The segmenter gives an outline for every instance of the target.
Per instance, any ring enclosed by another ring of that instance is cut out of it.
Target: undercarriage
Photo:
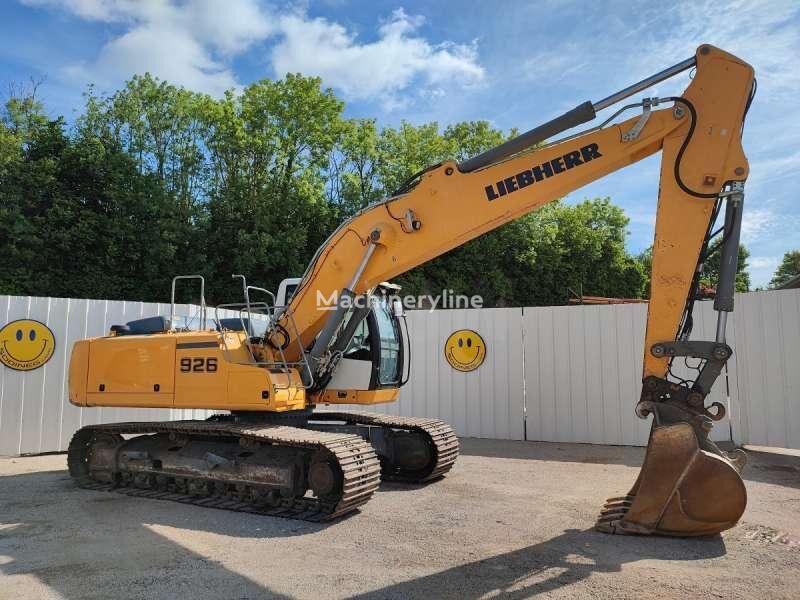
[[[81,487],[245,512],[324,522],[346,515],[368,501],[378,487],[381,479],[419,484],[439,478],[451,468],[458,454],[458,440],[446,423],[433,419],[395,417],[370,413],[305,413],[298,415],[282,415],[277,418],[294,424],[288,425],[247,414],[217,415],[206,421],[127,423],[87,426],[75,433],[68,450],[69,472]]]

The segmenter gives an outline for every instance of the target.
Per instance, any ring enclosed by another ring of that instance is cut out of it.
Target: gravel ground
[[[590,529],[603,498],[627,491],[641,463],[643,449],[464,439],[462,457],[447,478],[424,487],[385,485],[359,513],[333,524],[319,525],[75,489],[65,470],[65,455],[0,459],[0,599],[189,598],[193,600],[231,598],[526,598],[530,596],[596,598],[800,598],[800,457],[761,452],[751,453],[746,475],[750,502],[742,524],[722,535],[703,539],[630,538],[598,534]]]

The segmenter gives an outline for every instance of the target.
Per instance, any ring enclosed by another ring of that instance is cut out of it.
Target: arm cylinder
[[[725,224],[725,237],[721,251],[722,252],[719,278],[714,305],[716,311],[733,312],[734,305],[735,280],[738,268],[738,258],[744,193],[738,192],[730,195],[726,203]]]

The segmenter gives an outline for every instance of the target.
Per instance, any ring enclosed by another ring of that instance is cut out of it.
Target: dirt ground
[[[359,513],[333,524],[320,525],[76,489],[67,477],[64,455],[0,459],[0,599],[173,598],[210,599],[279,598],[525,598],[534,596],[600,598],[800,598],[800,457],[751,452],[746,475],[750,502],[742,524],[722,535],[704,539],[631,538],[599,534],[590,529],[603,498],[628,491],[644,455],[642,449],[464,439],[462,457],[447,478],[424,487],[385,485]]]

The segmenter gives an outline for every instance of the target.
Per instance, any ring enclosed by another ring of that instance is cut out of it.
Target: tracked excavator
[[[174,314],[113,326],[108,336],[78,341],[72,351],[69,372],[69,402],[82,407],[152,407],[225,411],[206,420],[90,424],[76,432],[68,450],[68,469],[79,486],[234,510],[320,521],[341,517],[367,502],[383,479],[415,483],[431,481],[447,473],[458,456],[459,442],[448,425],[436,419],[398,417],[370,412],[319,412],[322,405],[368,405],[393,402],[410,376],[410,344],[395,286],[384,282],[585,185],[661,151],[661,166],[641,395],[635,407],[637,416],[653,420],[643,468],[629,493],[606,501],[595,527],[615,534],[707,535],[732,527],[744,512],[747,494],[740,475],[746,459],[742,451],[724,452],[708,438],[713,422],[723,417],[726,407],[705,400],[733,350],[726,342],[726,318],[731,311],[748,162],[740,145],[744,120],[756,89],[753,69],[742,60],[710,45],[701,45],[694,56],[599,101],[587,103],[467,161],[436,164],[415,175],[390,198],[370,206],[341,225],[317,251],[302,278],[283,282],[277,297],[242,280],[243,299],[228,318],[210,317],[203,299],[200,330],[180,326]],[[692,309],[709,240],[722,234],[722,265],[714,303],[719,322],[714,340],[691,340]],[[623,100],[690,68],[694,75],[682,95],[621,104]],[[689,357],[700,360],[694,381],[673,377],[672,362]],[[619,105],[603,123],[571,135],[565,132],[595,119],[598,111]],[[724,205],[724,223],[714,231]]]

